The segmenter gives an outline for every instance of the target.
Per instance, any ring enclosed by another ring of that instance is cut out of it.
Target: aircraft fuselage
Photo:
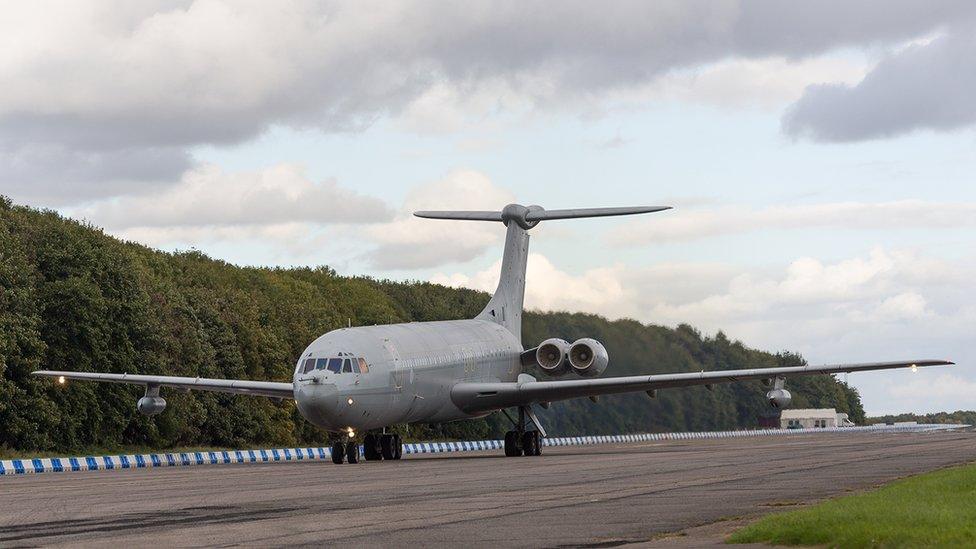
[[[520,356],[523,348],[517,337],[501,325],[487,320],[472,319],[346,328],[328,332],[311,343],[302,354],[294,373],[294,395],[300,413],[310,422],[328,431],[361,431],[399,423],[452,421],[485,415],[464,413],[450,399],[451,387],[460,382],[513,382],[521,372]]]

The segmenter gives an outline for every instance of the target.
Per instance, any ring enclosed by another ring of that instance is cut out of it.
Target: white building
[[[837,413],[835,409],[830,408],[828,409],[790,409],[782,411],[780,419],[780,427],[785,429],[810,428],[846,427],[855,425],[848,418],[847,413]]]

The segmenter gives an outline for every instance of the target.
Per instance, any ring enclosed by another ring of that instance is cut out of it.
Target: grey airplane
[[[505,434],[505,456],[540,456],[545,430],[534,411],[534,406],[548,407],[552,401],[643,391],[653,398],[660,389],[754,380],[760,380],[770,388],[766,396],[771,407],[787,407],[792,399],[784,385],[787,377],[822,374],[953,364],[944,360],[921,360],[609,377],[600,377],[609,365],[609,354],[600,342],[587,337],[571,343],[554,337],[525,350],[520,336],[529,236],[528,231],[542,221],[660,212],[671,207],[641,207],[546,210],[541,207],[512,204],[499,211],[415,212],[419,218],[502,222],[507,229],[500,281],[484,310],[473,319],[352,327],[327,332],[308,345],[296,362],[292,382],[280,382],[60,371],[35,371],[34,375],[55,377],[60,384],[73,379],[144,385],[146,394],[136,403],[138,412],[151,416],[163,411],[167,402],[159,395],[162,388],[211,391],[294,400],[303,418],[332,434],[331,453],[334,463],[357,463],[361,455],[367,460],[400,460],[402,444],[399,435],[385,433],[392,424],[443,422],[483,417],[495,411],[517,410],[512,429]],[[535,365],[543,381],[523,372]]]

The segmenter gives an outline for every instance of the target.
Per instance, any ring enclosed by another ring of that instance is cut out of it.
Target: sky
[[[418,220],[410,215],[417,209],[499,209],[511,201],[553,208],[669,204],[674,210],[633,218],[549,222],[533,230],[526,300],[531,309],[581,311],[669,326],[687,323],[712,336],[719,330],[753,348],[801,352],[811,364],[949,357],[957,367],[849,375],[869,413],[976,409],[976,168],[976,3],[964,1],[680,2],[411,2],[83,1],[6,4],[0,25],[0,192],[16,202],[49,209],[102,226],[108,233],[166,250],[196,249],[240,265],[330,265],[342,274],[443,283],[491,291],[497,280],[504,229],[500,224]]]

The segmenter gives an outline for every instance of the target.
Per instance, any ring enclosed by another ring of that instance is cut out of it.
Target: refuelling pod
[[[559,376],[567,373],[570,367],[566,356],[569,348],[569,343],[564,340],[556,338],[551,338],[542,342],[537,348],[535,354],[535,362],[542,372],[549,376]]]
[[[159,396],[151,397],[141,397],[137,404],[137,408],[140,413],[147,416],[152,416],[163,412],[166,406],[166,400]]]
[[[147,416],[152,416],[163,412],[166,407],[166,400],[159,396],[159,386],[147,385],[145,396],[139,399],[137,403],[137,409],[140,414]]]
[[[582,338],[573,343],[568,353],[568,358],[573,371],[582,376],[587,377],[595,377],[603,373],[608,365],[609,359],[608,354],[604,346],[597,340],[590,338]]]
[[[791,403],[792,399],[791,393],[787,390],[782,388],[777,389],[773,389],[766,393],[766,397],[770,405],[774,408],[780,409],[788,407]]]

